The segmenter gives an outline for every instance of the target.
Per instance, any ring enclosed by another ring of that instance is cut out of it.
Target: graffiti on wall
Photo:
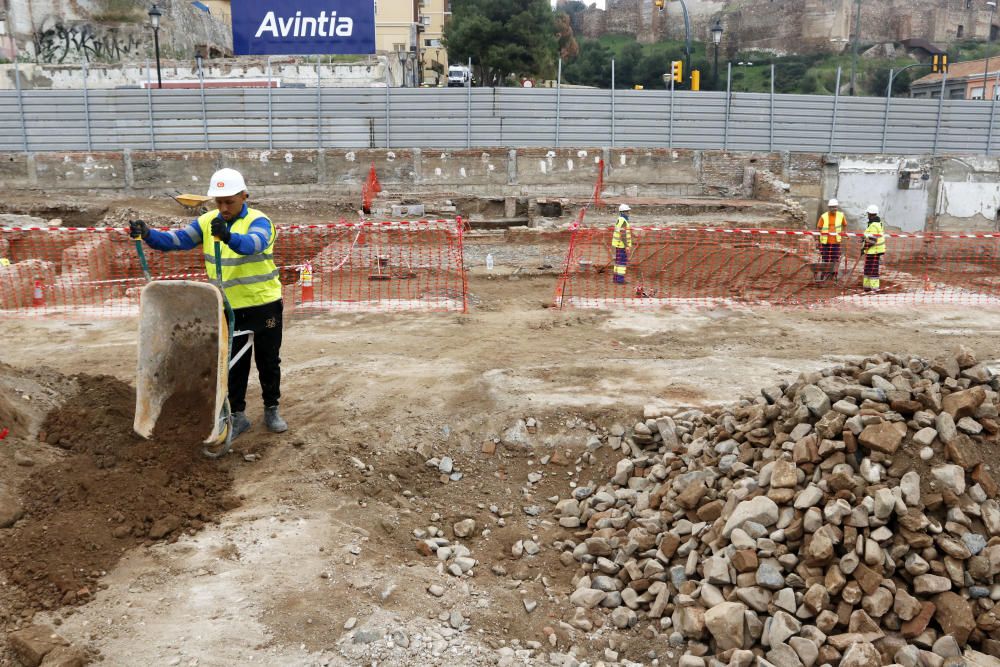
[[[87,61],[96,62],[116,62],[137,55],[143,51],[144,45],[135,35],[112,28],[107,28],[84,23],[69,25],[56,21],[47,27],[41,28],[34,33],[34,43],[37,60],[42,63],[55,63]]]

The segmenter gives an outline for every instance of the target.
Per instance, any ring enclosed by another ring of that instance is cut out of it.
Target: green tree
[[[609,49],[596,40],[585,40],[581,45],[579,57],[568,63],[564,63],[563,76],[566,82],[579,85],[585,85],[605,88],[610,87],[612,54]]]
[[[616,69],[616,86],[623,88],[632,88],[638,81],[637,77],[639,68],[643,55],[643,50],[642,45],[637,42],[629,42],[622,50],[616,59],[615,65]]]
[[[444,42],[451,60],[463,62],[471,57],[482,86],[503,85],[508,79],[522,77],[554,78],[557,49],[556,29],[551,6],[548,0],[454,0],[452,4],[453,15],[444,30]]]
[[[869,79],[868,91],[873,95],[878,96],[885,96],[888,85],[889,70],[884,68],[879,68]],[[911,74],[912,70],[907,70],[900,74],[896,74],[893,79],[892,91],[895,96],[909,91],[910,84],[912,80]]]

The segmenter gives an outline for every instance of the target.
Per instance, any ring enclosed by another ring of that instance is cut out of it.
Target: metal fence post
[[[995,121],[995,114],[997,103],[998,91],[1000,91],[1000,70],[998,70],[993,93],[991,105],[989,131],[987,137],[986,155],[988,156],[991,152],[992,148],[992,137]],[[985,94],[985,80],[984,82],[984,96]]]
[[[317,148],[322,150],[322,100],[321,71],[321,56],[317,55],[316,69],[317,79],[316,111],[317,133]]]
[[[555,130],[555,146],[560,147],[560,125],[561,103],[561,81],[562,61],[561,57],[558,62],[557,84],[556,93],[556,107]]]
[[[724,137],[723,150],[728,150],[728,137],[730,121],[730,117],[732,94],[731,85],[732,63],[728,61],[727,66],[726,105],[724,127]]]
[[[24,152],[28,152],[29,148],[28,137],[24,108],[23,97],[18,63],[15,57],[14,66],[15,64],[15,84],[16,88],[22,139],[23,148]]]
[[[209,136],[207,112],[206,94],[205,89],[203,68],[202,67],[199,58],[198,67],[198,73],[200,92],[200,98],[202,110],[203,130],[203,141],[205,150],[209,150]]]
[[[945,97],[946,83],[948,75],[947,71],[945,71],[942,76],[942,80],[935,129],[932,151],[932,155],[937,153],[943,109],[943,106]],[[986,84],[984,79],[984,94]]]
[[[272,100],[272,73],[271,56],[268,56],[267,61],[267,80],[268,84],[267,93],[267,107],[268,123],[267,127],[268,137],[268,149],[273,150],[273,123]]]
[[[472,98],[471,56],[468,60],[468,77],[466,81],[467,95],[467,120],[466,135],[467,133],[466,147],[471,148],[472,141],[471,138],[471,120]]]
[[[833,110],[829,147],[829,154],[834,152],[839,100],[839,94],[842,72],[842,67],[838,66],[835,87]]]
[[[884,154],[886,150],[887,140],[887,134],[889,122],[889,117],[891,105],[892,91],[892,87],[895,71],[892,67],[889,73],[889,78],[887,90],[886,101],[884,112],[884,117],[882,138],[881,147],[881,153]]]
[[[610,144],[612,149],[615,147],[616,139],[616,129],[615,106],[616,102],[615,85],[615,60],[612,58],[611,63],[611,140]]]
[[[151,73],[150,64],[147,58],[146,62],[147,84],[147,98],[148,116],[150,136],[150,150],[156,151],[155,132],[153,110],[152,96]]]
[[[668,120],[668,148],[672,150],[673,146],[673,135],[674,113],[674,105],[675,79],[671,75],[670,86]]]
[[[391,105],[390,92],[391,88],[387,76],[386,85],[386,92],[384,109],[385,121],[385,146],[388,150],[390,146],[391,111]]]
[[[775,66],[772,62],[770,69],[771,78],[770,79],[770,98],[769,102],[770,106],[769,111],[769,151],[773,152],[774,148],[774,115],[775,93]]]
[[[85,117],[87,148],[88,152],[93,150],[91,123],[89,109],[88,72],[88,67],[86,59],[82,62],[83,83],[83,87],[84,119]]]

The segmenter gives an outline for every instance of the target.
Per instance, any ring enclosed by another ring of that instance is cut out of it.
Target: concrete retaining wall
[[[787,196],[803,207],[807,224],[816,218],[826,198],[837,196],[849,217],[859,225],[868,204],[878,204],[891,228],[913,231],[940,229],[994,231],[1000,199],[1000,160],[995,158],[846,155],[735,152],[681,149],[619,149],[578,147],[465,150],[396,149],[334,150],[125,151],[84,153],[0,153],[0,189],[17,190],[121,191],[139,195],[173,191],[202,193],[213,170],[230,166],[243,171],[253,193],[263,195],[318,195],[356,198],[373,162],[387,196],[429,196],[587,198],[592,192],[602,158],[605,163],[604,194],[608,197],[643,197],[652,198],[705,196],[747,198],[755,196],[753,174],[767,172],[788,186]]]

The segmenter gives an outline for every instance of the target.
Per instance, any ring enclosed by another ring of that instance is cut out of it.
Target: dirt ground
[[[1000,312],[963,310],[822,311],[717,309],[634,313],[551,309],[554,276],[499,278],[477,269],[469,279],[474,306],[468,314],[298,314],[285,330],[282,409],[292,429],[279,437],[264,431],[257,387],[252,384],[248,414],[256,423],[222,462],[198,461],[195,467],[217,466],[212,485],[230,483],[235,502],[207,499],[218,504],[169,540],[145,539],[150,526],[141,520],[106,570],[84,573],[89,595],[76,599],[36,598],[34,622],[53,622],[61,634],[107,665],[220,665],[496,664],[500,646],[542,654],[572,649],[593,663],[610,647],[631,660],[667,664],[677,658],[662,635],[655,638],[643,625],[622,634],[599,627],[588,636],[567,626],[571,568],[562,568],[553,542],[573,537],[551,519],[549,498],[605,477],[612,460],[600,451],[590,462],[585,445],[592,432],[635,421],[649,402],[676,408],[724,403],[804,372],[884,350],[931,356],[962,343],[987,360],[995,358]],[[0,416],[11,421],[15,435],[0,442],[0,487],[28,490],[33,473],[52,470],[48,494],[59,492],[59,467],[73,451],[37,437],[52,406],[79,409],[98,393],[90,376],[104,374],[128,384],[134,382],[135,320],[72,323],[41,319],[4,322],[0,374]],[[478,562],[471,577],[455,578],[417,550],[413,531],[435,526],[451,540],[454,522],[474,518],[478,528],[463,542]],[[535,557],[513,560],[510,546],[533,535],[543,550]],[[452,481],[424,463],[428,458],[450,456],[462,478]],[[106,379],[104,393],[128,394],[116,380]],[[7,617],[6,630],[28,623],[27,614]],[[17,527],[30,526],[39,509],[32,504]],[[113,493],[105,489],[109,524],[114,524]],[[445,588],[441,598],[427,594],[432,583]],[[4,578],[0,591],[22,585]],[[528,483],[531,472],[543,473],[540,482]],[[482,451],[502,438],[493,455]],[[529,614],[523,600],[539,603]],[[537,419],[536,430],[518,423]]]

